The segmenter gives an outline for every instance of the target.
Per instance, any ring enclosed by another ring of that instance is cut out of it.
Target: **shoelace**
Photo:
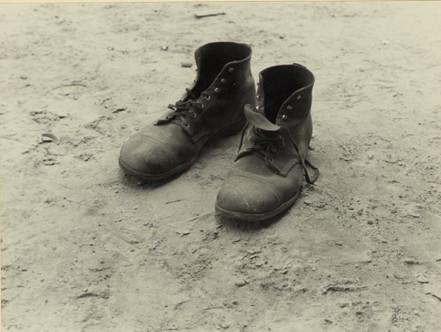
[[[285,143],[285,138],[279,133],[264,134],[263,131],[253,127],[255,141],[253,146],[242,152],[237,155],[236,160],[244,156],[254,152],[263,159],[268,166],[274,171],[278,173],[280,172],[272,163],[273,157],[277,150],[276,143],[280,142],[283,146]],[[319,169],[312,164],[309,160],[302,158],[297,145],[290,135],[286,135],[297,153],[300,164],[302,166],[307,183],[312,184],[319,178]],[[248,124],[242,131],[239,147],[239,152],[242,146],[245,134],[248,128]],[[314,177],[310,177],[307,167],[308,165],[314,172]]]
[[[174,119],[178,118],[183,119],[184,124],[187,125],[194,119],[198,116],[199,112],[202,111],[205,106],[201,99],[209,100],[211,99],[211,95],[205,91],[201,93],[201,98],[197,98],[193,95],[191,89],[186,89],[187,97],[188,99],[184,101],[182,100],[177,101],[175,104],[169,104],[167,107],[175,112],[172,115],[163,120],[159,120],[159,124],[169,122]]]

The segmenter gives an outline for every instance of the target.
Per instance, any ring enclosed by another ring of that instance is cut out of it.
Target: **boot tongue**
[[[267,118],[264,114],[255,110],[251,105],[247,104],[244,107],[244,113],[246,118],[250,124],[259,129],[261,129],[267,131],[278,131],[281,127],[273,123],[269,120]]]

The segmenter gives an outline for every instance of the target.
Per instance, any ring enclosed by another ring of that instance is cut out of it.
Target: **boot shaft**
[[[185,95],[174,105],[169,106],[172,110],[157,122],[157,125],[165,125],[171,122],[179,125],[191,138],[193,142],[204,142],[221,130],[227,129],[230,125],[238,125],[245,122],[243,108],[245,104],[255,104],[255,83],[250,71],[251,48],[245,44],[230,42],[216,42],[203,45],[195,51],[195,58],[197,66],[197,76],[192,88],[188,89]]]
[[[238,93],[240,90],[252,87],[254,88],[254,80],[252,77],[250,63],[252,50],[249,45],[245,44],[230,42],[216,42],[203,45],[195,51],[195,59],[198,73],[193,90],[194,94],[198,97],[201,92],[211,88],[221,90],[225,93]]]
[[[245,44],[230,42],[217,42],[204,45],[195,51],[195,59],[198,70],[197,78],[194,86],[191,90],[198,100],[204,104],[204,108],[193,125],[188,131],[194,141],[198,141],[216,131],[221,127],[229,123],[234,125],[236,124],[245,123],[243,112],[243,108],[245,104],[250,104],[255,105],[255,98],[256,94],[255,83],[251,73],[250,63],[251,59],[251,48]]]
[[[314,83],[314,76],[306,67],[296,64],[270,67],[264,70],[260,74],[257,97],[257,104],[255,108],[249,105],[245,107],[244,113],[251,127],[243,135],[238,159],[251,153],[257,153],[279,174],[286,175],[295,164],[306,159],[310,140],[312,135],[312,120],[311,116],[312,90]]]
[[[290,65],[280,65],[267,68],[260,73],[259,78],[259,85],[257,97],[259,108],[262,108],[264,114],[267,119],[280,127],[292,127],[306,119],[310,113],[312,101],[312,91],[315,79],[312,73],[304,66],[296,64]]]

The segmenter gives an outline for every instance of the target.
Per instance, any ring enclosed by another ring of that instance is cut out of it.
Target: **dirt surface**
[[[0,5],[0,119],[2,210],[2,323],[4,331],[299,331],[346,331],[441,332],[441,62],[441,3],[405,3],[385,4],[254,4]],[[297,62],[308,66],[316,76],[313,105],[315,129],[311,159],[321,168],[321,177],[314,187],[308,185],[294,207],[276,223],[254,227],[225,223],[214,217],[214,200],[236,153],[238,136],[211,145],[193,168],[171,182],[158,186],[143,185],[123,176],[117,164],[120,144],[138,129],[158,118],[170,102],[175,102],[194,79],[193,50],[203,43],[218,40],[246,41],[253,46],[252,66],[255,78],[261,69],[274,64]],[[225,13],[225,15],[196,19],[193,14]]]

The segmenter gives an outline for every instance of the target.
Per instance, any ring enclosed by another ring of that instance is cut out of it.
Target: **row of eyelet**
[[[229,71],[230,73],[234,71],[235,69],[233,67],[229,67],[228,69],[228,73]],[[214,90],[214,91],[216,94],[220,92],[220,88],[216,87]],[[220,83],[225,83],[228,81],[224,78],[221,78]],[[210,100],[211,98],[211,96],[209,96],[205,99]],[[202,104],[201,107],[204,108],[205,108],[205,104]],[[233,85],[236,85],[234,82]]]
[[[220,83],[224,84],[228,81],[224,78],[221,78],[220,81]],[[215,89],[214,87],[214,93],[216,93],[216,94],[220,92],[220,88],[216,87]],[[226,70],[231,73],[232,72],[236,69],[232,68],[234,67],[230,67]],[[235,83],[232,84],[235,85]]]
[[[286,105],[286,110],[291,111],[293,110],[293,106],[291,105]],[[288,117],[286,113],[282,114],[281,118],[283,119],[281,120],[287,120]],[[303,97],[300,95],[299,94],[296,98],[296,100],[299,100]]]
[[[232,73],[235,69],[233,67],[229,67],[228,70],[228,72]],[[224,78],[221,78],[220,83],[225,83],[228,81]],[[214,90],[215,93],[219,93],[220,91],[220,90],[217,86]],[[211,99],[211,96],[208,95],[206,99],[209,100]],[[201,104],[201,107],[204,108],[205,108],[205,104]],[[187,124],[185,124],[185,127],[189,127],[189,125]],[[195,80],[192,82],[194,83],[197,81]],[[233,85],[236,85],[234,82]],[[168,120],[168,115],[167,118]],[[196,70],[197,72],[197,69]],[[194,116],[195,118],[195,115]]]

